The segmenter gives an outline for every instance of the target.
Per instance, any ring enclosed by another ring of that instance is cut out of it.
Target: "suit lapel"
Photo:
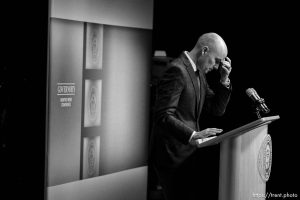
[[[196,96],[196,111],[200,110],[199,109],[200,94],[200,90],[197,79],[196,75],[192,66],[190,62],[184,53],[183,52],[182,59],[185,65],[192,82]]]
[[[207,88],[206,83],[207,85],[206,80],[206,79],[205,75],[203,71],[201,71],[199,72],[200,80],[200,85],[201,89],[199,92],[200,93],[201,90],[201,93],[200,96],[203,98],[200,98],[198,109],[198,113],[197,111],[198,115],[197,118],[198,120],[200,116],[200,112],[202,109],[202,107],[204,103],[206,94],[206,86]]]

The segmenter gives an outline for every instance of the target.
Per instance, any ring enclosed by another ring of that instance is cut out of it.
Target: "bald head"
[[[228,52],[227,47],[224,41],[218,34],[214,33],[206,33],[202,35],[201,35],[198,40],[193,50],[194,51],[198,53],[200,53],[203,49],[204,47],[208,47],[208,52],[216,54],[217,56],[221,58],[225,58],[226,57]]]

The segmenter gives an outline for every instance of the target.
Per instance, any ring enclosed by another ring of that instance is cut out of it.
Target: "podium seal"
[[[264,182],[267,182],[270,176],[272,161],[272,145],[271,136],[268,134],[267,134],[260,148],[258,155],[258,162],[257,164],[259,173],[261,177]]]

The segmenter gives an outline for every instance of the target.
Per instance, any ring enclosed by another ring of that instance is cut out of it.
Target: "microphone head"
[[[246,90],[246,94],[250,97],[254,95],[255,95],[255,90],[253,88],[249,88]]]

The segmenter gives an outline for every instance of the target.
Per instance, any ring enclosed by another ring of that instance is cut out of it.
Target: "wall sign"
[[[59,96],[59,100],[61,108],[62,107],[71,107],[72,105],[72,100],[73,100],[72,96],[74,96],[76,91],[75,83],[57,83],[57,96]]]

